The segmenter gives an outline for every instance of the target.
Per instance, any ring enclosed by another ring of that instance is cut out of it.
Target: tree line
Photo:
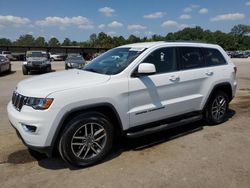
[[[162,41],[193,41],[202,42],[213,43],[217,44],[221,46],[226,50],[250,50],[250,26],[240,24],[233,27],[229,33],[218,31],[213,32],[209,30],[205,30],[198,26],[191,28],[185,28],[176,32],[169,33],[164,36],[159,35],[155,34],[150,37],[139,37],[134,35],[130,35],[126,40],[123,36],[110,36],[103,32],[96,34],[95,33],[91,34],[88,40],[83,42],[73,41],[66,37],[62,43],[55,37],[53,37],[48,41],[46,41],[45,38],[40,36],[36,38],[30,34],[22,35],[15,41],[5,38],[0,38],[0,45],[4,46],[8,45],[25,46],[47,46],[51,47],[68,46],[94,47],[99,48],[111,48],[126,44],[141,42]]]

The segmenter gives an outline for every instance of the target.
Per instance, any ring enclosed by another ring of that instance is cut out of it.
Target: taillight
[[[234,69],[235,75],[237,72],[237,67],[235,65]]]

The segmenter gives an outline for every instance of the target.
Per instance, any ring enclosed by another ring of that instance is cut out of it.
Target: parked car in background
[[[51,70],[51,61],[49,55],[46,51],[27,51],[26,54],[26,60],[27,61],[23,62],[22,70],[24,75],[26,75],[30,72],[33,71],[37,71],[50,72]]]
[[[66,59],[66,55],[64,54],[51,54],[50,52],[50,59],[54,61],[64,61]]]
[[[243,52],[237,52],[234,56],[234,58],[248,58],[247,54],[246,54]]]
[[[11,65],[10,61],[6,56],[2,55],[0,55],[0,73],[5,72],[11,72]]]
[[[10,60],[15,60],[15,59],[10,51],[2,51],[1,54],[6,57]]]
[[[227,53],[229,57],[234,58],[248,58],[249,56],[248,51],[228,51]]]
[[[250,56],[250,51],[248,50],[244,52],[247,57],[249,58]]]
[[[85,59],[79,54],[70,54],[65,61],[65,68],[66,70],[71,68],[75,68],[79,69],[83,68],[86,63]]]

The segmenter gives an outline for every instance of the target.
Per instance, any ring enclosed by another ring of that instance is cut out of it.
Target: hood
[[[45,61],[48,59],[45,57],[29,57],[25,60],[30,61]]]
[[[110,78],[110,76],[81,70],[74,69],[72,70],[62,71],[53,73],[49,73],[24,80],[20,82],[17,86],[17,92],[25,96],[34,97],[45,97],[54,92],[76,88],[83,87],[87,87],[93,85],[99,84],[108,81]]]
[[[70,61],[65,62],[67,63],[80,64],[84,64],[85,62],[81,60],[72,60]]]

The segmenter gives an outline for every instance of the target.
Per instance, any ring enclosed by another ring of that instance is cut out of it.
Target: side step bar
[[[197,115],[195,116],[190,117],[183,119],[182,119],[178,121],[166,124],[161,125],[156,127],[148,128],[139,131],[133,132],[129,132],[125,135],[129,138],[134,138],[144,136],[149,134],[158,132],[162,131],[179,126],[187,124],[193,122],[198,121],[202,119],[202,115]]]

